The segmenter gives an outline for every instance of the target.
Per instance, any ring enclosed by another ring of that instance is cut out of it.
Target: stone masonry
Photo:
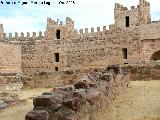
[[[97,29],[91,28],[91,32],[89,32],[88,28],[77,30],[74,27],[74,22],[71,18],[67,17],[65,24],[57,22],[51,19],[52,18],[47,18],[47,23],[46,30],[43,35],[40,31],[38,37],[34,31],[32,35],[28,32],[26,37],[22,31],[20,37],[16,31],[14,36],[12,36],[12,33],[9,33],[9,37],[7,37],[3,29],[3,24],[0,24],[0,41],[1,45],[14,46],[16,53],[22,57],[16,57],[17,61],[9,59],[6,59],[9,61],[5,61],[2,59],[0,59],[0,63],[3,64],[7,63],[6,69],[9,68],[13,69],[18,68],[23,74],[28,75],[32,75],[36,73],[49,72],[55,73],[58,71],[79,70],[92,68],[103,67],[110,64],[131,64],[140,61],[160,60],[160,21],[151,21],[150,8],[150,3],[144,0],[139,0],[139,4],[137,7],[133,6],[129,9],[118,3],[115,4],[114,13],[115,23],[109,26],[109,30],[106,30],[106,26],[103,27],[103,30],[97,27]],[[1,48],[2,56],[5,52],[2,46]],[[19,49],[15,48],[19,45]],[[10,57],[10,54],[5,55]]]
[[[125,71],[121,69],[121,67],[116,65],[112,65],[100,71],[94,70],[95,71],[90,71],[82,81],[82,79],[72,85],[73,84],[63,87],[57,87],[53,89],[53,91],[44,93],[40,96],[36,97],[33,101],[34,109],[29,112],[25,115],[25,120],[98,120],[96,117],[98,116],[98,112],[100,112],[104,109],[110,105],[110,104],[116,97],[122,89],[128,86],[130,80],[129,75],[124,72]]]

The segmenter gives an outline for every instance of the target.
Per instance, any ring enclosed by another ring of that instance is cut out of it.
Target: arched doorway
[[[151,60],[155,61],[160,60],[160,50],[159,50],[155,52],[154,52],[151,57]]]

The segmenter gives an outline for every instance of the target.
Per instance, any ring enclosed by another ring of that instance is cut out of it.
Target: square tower
[[[150,3],[144,0],[139,0],[139,5],[136,6],[138,7],[132,6],[131,7],[130,11],[127,7],[123,7],[125,6],[118,4],[120,3],[115,3],[114,14],[115,22],[114,26],[122,28],[136,27],[137,26],[145,24],[149,24],[151,22],[150,7]]]

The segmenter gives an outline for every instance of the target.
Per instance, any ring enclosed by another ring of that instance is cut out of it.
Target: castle
[[[109,26],[109,30],[106,30],[106,26],[104,26],[102,31],[99,26],[95,32],[94,28],[91,28],[91,32],[88,32],[88,28],[82,29],[78,31],[74,29],[74,22],[71,18],[67,17],[65,24],[56,22],[50,18],[47,18],[47,25],[46,30],[43,37],[42,33],[41,31],[37,37],[35,31],[31,37],[29,31],[25,38],[23,31],[19,37],[16,32],[14,38],[10,32],[8,38],[4,32],[3,24],[0,25],[0,57],[1,55],[0,64],[0,72],[20,72],[29,75],[39,72],[51,72],[62,71],[75,70],[106,66],[110,64],[131,64],[142,61],[160,60],[160,21],[151,21],[150,8],[150,3],[144,0],[139,0],[139,4],[137,7],[133,6],[129,9],[123,6],[118,3],[115,4],[114,13],[115,23]]]

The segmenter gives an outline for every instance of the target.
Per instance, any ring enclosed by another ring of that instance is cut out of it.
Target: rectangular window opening
[[[56,38],[59,39],[60,39],[60,30],[56,30]]]
[[[130,16],[126,16],[125,18],[126,22],[126,27],[129,27],[129,22],[130,24],[129,17]]]
[[[123,48],[122,50],[123,54],[123,59],[128,59],[127,53],[128,55],[127,50],[127,48]]]
[[[59,62],[59,53],[55,53],[55,62]]]
[[[58,71],[58,67],[55,67],[55,71]]]

